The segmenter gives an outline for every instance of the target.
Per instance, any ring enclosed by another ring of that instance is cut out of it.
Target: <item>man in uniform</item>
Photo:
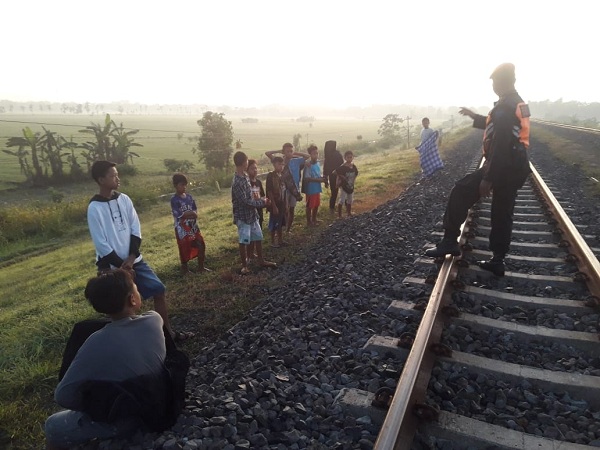
[[[485,130],[483,140],[483,153],[486,161],[483,167],[457,181],[450,194],[443,221],[444,229],[444,238],[433,248],[426,250],[425,255],[432,257],[441,257],[449,254],[457,257],[461,252],[457,242],[461,225],[466,218],[469,208],[482,197],[487,197],[493,191],[491,211],[491,230],[489,238],[489,247],[493,254],[491,260],[478,262],[479,266],[499,276],[503,276],[505,272],[504,259],[509,250],[511,238],[514,206],[517,193],[531,171],[527,154],[529,143],[529,109],[515,89],[515,68],[513,64],[505,63],[497,67],[490,76],[493,83],[493,89],[499,98],[487,117],[477,114],[463,106],[458,112],[473,119],[473,127]]]

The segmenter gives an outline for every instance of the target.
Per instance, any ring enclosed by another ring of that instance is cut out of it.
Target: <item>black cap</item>
[[[98,160],[93,163],[91,168],[91,172],[92,178],[97,182],[100,177],[104,177],[107,173],[109,169],[116,166],[116,164],[110,161],[104,160]]]
[[[514,64],[510,63],[503,63],[496,67],[490,76],[490,79],[501,81],[510,81],[515,82],[515,68]]]

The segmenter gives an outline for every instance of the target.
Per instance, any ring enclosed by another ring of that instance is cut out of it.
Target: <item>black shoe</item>
[[[453,256],[458,256],[462,253],[456,239],[447,239],[443,238],[434,248],[426,249],[425,254],[426,256],[435,258],[439,257],[443,257],[449,254]]]
[[[491,272],[495,275],[500,277],[505,275],[505,265],[503,260],[499,261],[492,259],[488,261],[477,261],[478,266],[487,271]]]

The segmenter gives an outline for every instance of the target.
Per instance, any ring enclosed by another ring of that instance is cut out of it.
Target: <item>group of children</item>
[[[317,226],[320,222],[317,218],[323,184],[329,187],[329,179],[322,176],[318,148],[314,145],[309,146],[308,153],[295,152],[292,143],[285,143],[280,150],[272,150],[265,153],[273,165],[273,170],[268,173],[264,186],[258,176],[258,163],[242,152],[236,152],[233,159],[236,169],[232,184],[233,223],[238,227],[239,252],[242,265],[241,274],[249,274],[248,262],[255,258],[259,265],[266,267],[276,267],[276,263],[263,259],[262,248],[264,216],[263,208],[270,212],[267,226],[271,236],[271,247],[278,248],[289,245],[284,240],[284,228],[286,233],[290,235],[297,202],[302,200],[302,192],[306,197],[306,218],[308,227]],[[191,195],[186,192],[187,180],[183,174],[178,173],[173,176],[173,182],[176,192],[170,201],[175,223],[175,232],[180,256],[182,273],[186,274],[190,272],[188,262],[194,258],[198,257],[198,270],[202,272],[210,270],[204,267],[205,255],[205,244],[197,224],[197,207]],[[344,162],[332,172],[336,190],[341,189],[337,207],[338,217],[342,218],[342,205],[346,206],[347,215],[351,215],[354,185],[358,170],[353,163],[353,152],[347,151],[344,156]]]
[[[131,434],[143,424],[137,414],[151,406],[165,412],[171,411],[168,389],[172,386],[163,379],[169,343],[193,337],[192,333],[177,332],[172,329],[167,312],[166,288],[151,267],[144,261],[140,251],[142,240],[140,221],[132,201],[127,195],[118,191],[120,180],[116,164],[109,161],[94,161],[90,173],[100,189],[88,204],[87,219],[96,254],[97,276],[88,281],[85,295],[95,310],[110,316],[110,323],[79,323],[74,329],[68,342],[78,342],[79,347],[71,360],[63,359],[64,372],[55,393],[55,400],[66,409],[50,416],[45,423],[47,449],[57,450],[80,444],[94,438],[111,438]],[[306,154],[294,152],[292,144],[285,144],[281,152],[283,157],[274,155],[279,152],[266,152],[274,167],[266,181],[266,192],[257,176],[257,163],[242,152],[235,153],[234,158],[236,169],[232,184],[233,221],[237,225],[242,274],[249,274],[248,262],[252,256],[262,267],[276,267],[275,263],[264,259],[262,251],[263,207],[270,211],[269,226],[274,248],[283,245],[283,227],[290,231],[293,221],[296,202],[302,200],[301,190],[306,196],[307,226],[317,226],[317,213],[320,203],[321,184],[328,181],[321,174],[317,146],[311,146]],[[192,196],[186,192],[188,181],[184,174],[177,173],[171,178],[176,191],[171,200],[171,205],[182,273],[190,273],[188,262],[197,257],[199,272],[209,271],[204,265],[206,245],[197,223],[197,206]],[[345,202],[350,213],[353,182],[358,171],[352,163],[352,153],[346,152],[346,163],[336,169],[339,184],[343,190],[339,205]],[[153,298],[155,311],[139,315],[142,300]],[[123,392],[138,408],[135,412],[122,404]],[[90,389],[98,395],[88,402]],[[147,388],[151,380],[150,391],[140,391],[136,386]]]
[[[268,228],[271,235],[271,247],[276,248],[288,245],[284,240],[284,228],[287,234],[291,233],[297,202],[302,200],[302,192],[306,197],[306,215],[307,227],[317,226],[320,222],[317,218],[323,184],[328,187],[328,178],[322,176],[319,161],[319,152],[317,146],[312,145],[307,149],[308,153],[295,152],[292,144],[286,142],[280,150],[267,151],[265,155],[269,158],[273,166],[273,171],[269,172],[266,179],[266,191],[258,177],[258,169],[256,160],[249,160],[245,153],[237,151],[234,157],[236,171],[232,185],[232,198],[234,222],[238,226],[240,258],[242,265],[241,274],[249,273],[248,261],[256,257],[260,265],[274,268],[275,264],[262,258],[262,244],[263,207],[269,212]],[[338,205],[338,214],[341,218],[342,204],[346,205],[347,214],[351,216],[351,205],[353,201],[354,182],[359,171],[354,164],[352,151],[348,151],[344,156],[345,162],[333,171],[336,176],[336,186],[342,189]],[[249,224],[255,233],[242,232]]]

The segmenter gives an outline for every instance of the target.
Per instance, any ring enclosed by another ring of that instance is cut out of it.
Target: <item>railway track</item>
[[[423,275],[407,277],[403,283],[420,286],[429,291],[429,297],[416,302],[394,301],[387,310],[390,316],[410,316],[421,322],[415,335],[373,336],[364,347],[368,350],[406,360],[395,392],[385,387],[374,394],[352,389],[344,391],[339,400],[349,414],[360,416],[368,415],[382,426],[375,445],[376,450],[452,448],[582,449],[600,445],[600,350],[598,316],[600,292],[600,247],[596,236],[587,236],[585,224],[573,224],[569,219],[569,204],[559,204],[560,194],[551,191],[534,167],[532,176],[519,193],[516,206],[513,239],[505,277],[499,278],[473,264],[476,260],[489,258],[488,245],[490,202],[486,199],[475,206],[464,224],[460,240],[464,251],[461,257],[432,260],[419,258],[415,263]],[[431,237],[434,242],[440,238],[440,232]]]
[[[531,122],[538,124],[551,126],[559,128],[570,129],[582,132],[585,132],[595,134],[600,134],[600,129],[595,128],[583,127],[578,126],[559,123],[551,121],[544,120],[538,119],[532,119]]]

